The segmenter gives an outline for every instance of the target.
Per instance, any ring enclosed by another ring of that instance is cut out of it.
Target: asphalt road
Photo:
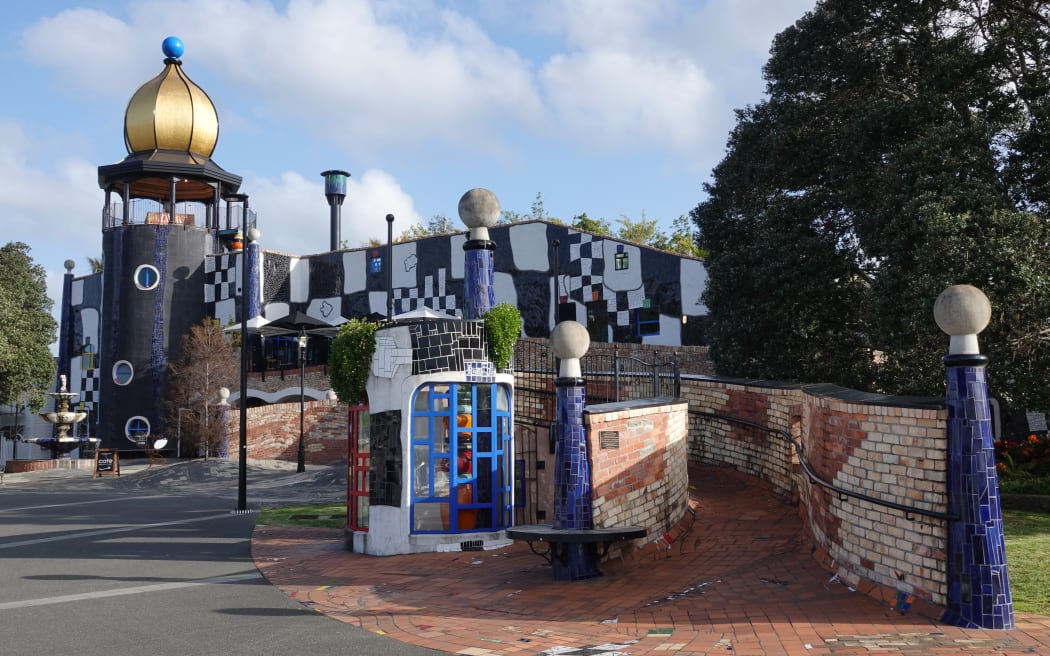
[[[236,484],[228,464],[183,463],[126,474],[119,479],[93,479],[85,472],[8,475],[0,489],[0,655],[9,656],[33,655],[128,656],[311,654],[410,655],[440,653],[406,645],[330,619],[308,610],[269,585],[256,570],[250,555],[250,537],[257,514],[236,514]],[[327,472],[299,473],[251,468],[248,489],[249,508],[285,500],[338,498],[339,483]]]

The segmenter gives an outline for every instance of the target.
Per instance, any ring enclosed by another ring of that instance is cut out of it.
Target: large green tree
[[[55,372],[55,361],[48,347],[56,338],[56,323],[51,315],[52,301],[47,295],[45,270],[33,262],[29,254],[30,248],[24,243],[12,242],[0,248],[0,403],[11,404],[22,398],[37,406],[43,399],[43,392],[50,388]]]
[[[710,311],[708,333],[717,370],[723,374],[830,382],[893,393],[941,394],[946,340],[931,319],[936,295],[950,284],[972,283],[988,294],[993,306],[993,321],[981,337],[982,351],[991,356],[990,381],[998,394],[1031,407],[1050,407],[1049,349],[1046,330],[1050,309],[1047,220],[1050,216],[1050,21],[1049,3],[1024,0],[931,0],[825,0],[775,38],[766,68],[767,98],[738,112],[726,155],[705,187],[709,197],[690,213],[699,228],[710,280],[704,299]]]

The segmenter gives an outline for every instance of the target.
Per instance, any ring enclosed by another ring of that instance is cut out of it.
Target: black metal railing
[[[671,360],[661,361],[654,352],[649,360],[633,355],[623,355],[617,345],[613,345],[611,352],[597,351],[585,355],[580,359],[581,373],[586,382],[587,403],[615,402],[644,398],[676,398],[680,396],[681,384],[681,371],[678,354],[674,353]],[[547,341],[531,340],[522,340],[515,346],[514,359],[514,373],[532,379],[552,379],[558,375],[557,362]]]
[[[174,218],[169,217],[167,204],[148,199],[134,199],[128,205],[127,224],[190,225],[201,227],[208,227],[208,207],[200,203],[176,203]],[[228,216],[224,205],[218,216],[219,229],[228,228],[239,229],[245,225],[243,207],[238,204],[231,204]],[[103,207],[102,226],[104,230],[125,224],[123,202],[115,202]],[[249,208],[247,219],[247,228],[256,227],[257,217],[255,212]]]

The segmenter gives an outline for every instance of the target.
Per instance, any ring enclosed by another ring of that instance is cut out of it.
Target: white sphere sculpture
[[[498,199],[494,193],[484,188],[476,188],[468,191],[461,197],[458,207],[458,212],[462,221],[470,230],[470,239],[488,240],[488,229],[496,225],[500,215],[501,207]]]
[[[585,326],[575,321],[563,321],[556,326],[552,332],[550,340],[552,349],[556,357],[561,360],[559,371],[559,377],[582,377],[579,359],[589,350],[590,337]]]
[[[991,315],[991,305],[986,295],[979,289],[970,285],[954,285],[944,290],[935,301],[934,310],[934,318],[940,329],[950,336],[949,354],[979,354],[977,336],[989,323]]]

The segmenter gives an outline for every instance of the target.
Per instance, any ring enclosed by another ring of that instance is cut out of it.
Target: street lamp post
[[[307,336],[304,329],[301,329],[298,338],[298,349],[300,376],[300,426],[298,447],[297,468],[297,472],[305,472],[305,453],[304,430],[304,413],[305,409],[304,400],[305,353],[307,344]]]
[[[227,202],[242,202],[242,228],[245,240],[242,246],[241,269],[241,293],[240,354],[241,362],[239,400],[240,411],[239,415],[238,480],[238,493],[237,512],[247,512],[246,488],[247,468],[247,391],[248,365],[247,324],[249,317],[249,286],[248,264],[250,252],[249,246],[259,240],[259,231],[255,228],[248,229],[249,209],[248,196],[244,194],[237,194],[228,198]]]

